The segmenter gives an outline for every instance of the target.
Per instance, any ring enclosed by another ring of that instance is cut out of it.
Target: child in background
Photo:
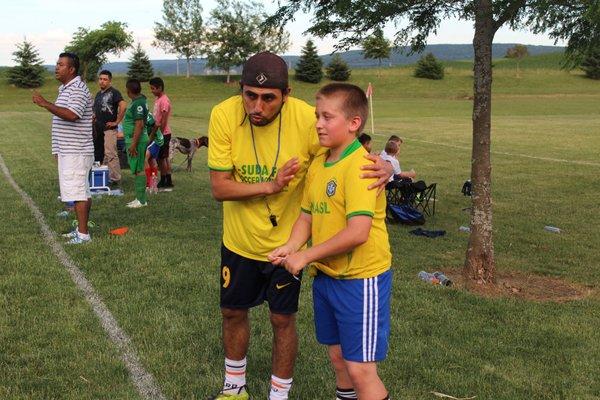
[[[372,149],[372,140],[371,136],[365,133],[362,133],[358,138],[359,141],[368,153],[371,153]]]
[[[125,140],[130,168],[135,177],[135,192],[136,198],[126,205],[130,208],[139,208],[147,206],[147,200],[145,178],[141,173],[144,169],[146,148],[148,144],[148,137],[145,126],[148,113],[146,97],[141,92],[141,85],[138,79],[129,79],[126,84],[127,94],[132,101],[127,107],[123,121],[123,127]]]
[[[321,146],[329,148],[327,152],[314,160],[308,170],[302,203],[302,211],[293,228],[288,242],[271,253],[268,258],[274,265],[282,265],[295,276],[308,264],[312,264],[318,272],[313,284],[314,313],[317,340],[328,347],[329,357],[336,373],[336,399],[386,400],[389,395],[377,372],[377,362],[386,358],[390,326],[391,266],[391,254],[385,222],[385,196],[377,196],[377,191],[367,189],[374,180],[360,178],[366,152],[357,139],[357,135],[363,128],[368,116],[368,105],[365,93],[357,86],[341,83],[332,83],[320,89],[316,97],[317,130]],[[312,242],[311,247],[303,249],[310,238]]]
[[[150,131],[149,138],[150,142],[146,150],[145,159],[146,190],[148,193],[157,193],[158,191],[157,183],[158,171],[157,162],[161,146],[164,144],[164,138],[158,124],[156,124],[152,114],[149,112],[146,121],[146,129]]]

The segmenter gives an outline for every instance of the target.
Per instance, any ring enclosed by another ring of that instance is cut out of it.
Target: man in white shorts
[[[88,222],[91,203],[88,176],[94,160],[94,151],[92,135],[92,99],[88,88],[78,75],[79,67],[79,58],[74,53],[60,53],[55,69],[55,76],[62,84],[59,88],[59,93],[55,103],[48,102],[35,90],[32,98],[33,102],[53,114],[52,123],[52,153],[57,159],[61,201],[66,202],[75,202],[75,209],[78,225],[73,231],[63,235],[69,239],[68,244],[82,244],[91,240],[88,230]]]

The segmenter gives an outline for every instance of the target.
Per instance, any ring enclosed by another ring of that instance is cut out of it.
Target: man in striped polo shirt
[[[92,135],[92,99],[88,88],[78,75],[79,67],[79,59],[77,55],[65,52],[60,54],[55,69],[55,76],[62,84],[59,88],[59,93],[55,103],[48,102],[35,90],[32,98],[33,102],[53,114],[52,123],[52,153],[57,158],[61,201],[65,202],[74,201],[78,227],[71,232],[63,235],[69,239],[69,244],[78,244],[85,243],[91,240],[88,230],[88,221],[91,204],[88,176],[94,160],[94,151]]]

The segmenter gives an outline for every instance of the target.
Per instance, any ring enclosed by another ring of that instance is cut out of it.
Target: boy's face
[[[316,113],[317,121],[316,126],[321,146],[330,148],[334,148],[345,144],[349,141],[354,140],[361,123],[361,118],[358,116],[348,117],[342,109],[343,101],[343,97],[334,95],[329,97],[319,96],[316,101]]]
[[[162,93],[162,89],[158,86],[149,85],[150,87],[150,89],[153,95],[157,97],[161,95]]]

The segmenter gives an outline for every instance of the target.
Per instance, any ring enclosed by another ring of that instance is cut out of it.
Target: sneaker
[[[175,186],[171,183],[165,183],[162,187],[158,187],[158,191],[161,192],[172,192],[174,187]]]
[[[208,398],[207,400],[248,400],[249,398],[249,394],[247,390],[247,385],[244,385],[238,389],[238,393],[236,394],[226,394],[222,392],[214,396]]]
[[[146,203],[142,203],[137,199],[135,199],[135,200],[127,204],[126,207],[131,208],[139,208],[147,206],[147,201]]]
[[[73,229],[73,230],[67,233],[62,234],[61,237],[71,239],[77,237],[78,235],[77,229]]]
[[[87,238],[84,238],[78,234],[75,234],[77,235],[65,243],[68,244],[83,244],[87,243],[91,241],[91,236],[90,238],[89,234]]]

